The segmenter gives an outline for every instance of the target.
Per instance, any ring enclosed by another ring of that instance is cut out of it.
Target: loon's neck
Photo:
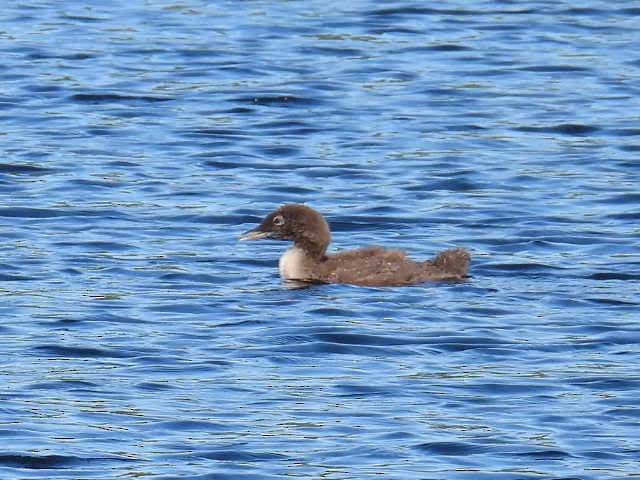
[[[292,280],[303,280],[310,277],[309,267],[313,262],[313,260],[304,249],[297,245],[295,245],[286,250],[279,260],[279,269],[280,275],[283,279]]]

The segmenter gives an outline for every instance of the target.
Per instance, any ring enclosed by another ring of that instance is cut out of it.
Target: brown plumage
[[[464,248],[456,248],[443,251],[430,260],[417,262],[407,258],[404,251],[397,249],[388,249],[378,246],[373,246],[332,254],[325,254],[331,239],[329,226],[321,214],[307,206],[298,204],[289,204],[281,207],[268,215],[259,226],[241,235],[240,240],[249,240],[266,238],[293,241],[294,245],[285,252],[280,259],[279,268],[283,279],[314,282],[343,283],[372,286],[388,286],[413,284],[428,280],[461,280],[467,277],[470,256]]]

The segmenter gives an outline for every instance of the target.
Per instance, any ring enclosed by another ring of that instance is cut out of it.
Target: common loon
[[[329,226],[321,214],[308,206],[300,204],[286,204],[266,216],[259,226],[240,235],[240,240],[250,240],[267,238],[294,242],[294,246],[289,248],[281,257],[279,263],[280,274],[283,279],[308,282],[335,283],[343,283],[368,286],[396,286],[413,284],[429,280],[463,280],[467,275],[470,257],[465,248],[455,248],[443,251],[430,260],[417,262],[407,258],[403,250],[372,246],[331,254],[326,253],[331,237]]]

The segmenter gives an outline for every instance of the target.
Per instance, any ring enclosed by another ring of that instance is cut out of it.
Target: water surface
[[[121,478],[272,479],[288,477],[350,479],[623,479],[640,474],[639,397],[640,164],[640,9],[632,2],[469,1],[465,2],[365,1],[127,2],[111,0],[89,7],[85,2],[25,0],[0,11],[0,133],[4,154],[0,162],[0,212],[1,348],[0,471],[3,478]],[[417,260],[458,244],[473,251],[472,278],[466,283],[387,288],[322,285],[306,289],[285,289],[277,275],[277,259],[285,244],[237,242],[237,235],[284,202],[304,202],[324,212],[333,228],[334,250],[379,243],[404,248]]]

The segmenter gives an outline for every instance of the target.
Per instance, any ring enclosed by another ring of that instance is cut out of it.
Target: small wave
[[[636,212],[628,212],[624,213],[612,214],[607,215],[609,219],[610,218],[620,220],[635,220],[640,219],[640,211]],[[640,147],[639,150],[640,152]]]
[[[220,451],[201,452],[197,452],[192,456],[214,460],[232,462],[256,462],[272,460],[285,460],[289,457],[285,455],[269,452],[250,452],[238,450],[218,450]]]
[[[158,277],[162,280],[167,280],[184,282],[203,283],[213,285],[218,285],[227,283],[231,280],[227,277],[208,274],[177,273],[176,273],[171,272]]]
[[[138,247],[134,245],[126,244],[117,242],[97,241],[90,241],[88,242],[58,242],[54,244],[61,247],[77,247],[93,251],[105,252],[118,251],[123,251],[137,249]]]
[[[112,93],[78,93],[70,96],[70,99],[77,102],[98,104],[113,103],[118,103],[145,102],[149,103],[158,102],[163,102],[171,100],[173,99],[170,97],[166,97],[143,95],[135,95]]]
[[[619,391],[617,392],[629,391],[637,389],[640,384],[640,380],[633,380],[625,378],[606,378],[595,376],[593,377],[582,377],[574,379],[568,382],[572,385],[578,386],[586,389],[598,391]]]
[[[111,349],[83,347],[77,347],[53,345],[42,345],[34,347],[35,350],[44,354],[59,357],[76,357],[99,358],[129,358],[135,356],[133,353]]]
[[[484,453],[488,451],[488,447],[468,443],[458,442],[430,442],[421,444],[415,446],[416,449],[433,455],[460,456],[471,455]]]
[[[616,129],[609,131],[614,135],[623,137],[630,136],[640,136],[640,128],[622,128],[618,129]]]
[[[279,158],[284,157],[291,157],[299,155],[301,151],[299,147],[292,145],[267,145],[261,146],[255,148],[256,151],[267,156]]]
[[[592,134],[599,130],[599,128],[594,126],[583,124],[557,124],[559,125],[537,127],[539,126],[527,126],[517,127],[516,130],[529,133],[555,133],[565,135],[584,136]]]
[[[298,50],[300,54],[307,55],[327,55],[333,57],[361,57],[365,56],[365,51],[356,48],[352,48],[324,47],[314,46],[316,47],[303,47]]]
[[[467,16],[480,17],[484,15],[519,15],[536,13],[538,10],[534,8],[501,9],[489,10],[472,10],[461,8],[453,8],[447,9],[443,8],[421,7],[416,7],[409,6],[405,7],[395,7],[378,9],[374,10],[369,13],[371,15],[386,17],[396,15],[406,15],[411,16],[424,15],[429,16],[434,15],[438,16],[443,15],[448,15],[457,17],[462,16]]]
[[[560,450],[537,450],[533,451],[521,452],[514,454],[518,456],[522,456],[531,457],[532,459],[541,460],[563,459],[572,456],[568,453]]]
[[[623,204],[640,205],[640,193],[626,193],[624,194],[616,195],[602,200],[603,202],[611,204]]]
[[[43,175],[55,172],[54,170],[36,165],[28,164],[14,164],[0,163],[0,173],[15,175]]]
[[[58,210],[52,209],[25,207],[5,207],[0,209],[0,217],[34,218],[52,218],[64,215],[63,213]]]
[[[534,65],[536,66],[521,67],[516,69],[521,71],[538,72],[548,73],[557,72],[586,72],[590,70],[589,68],[581,67],[573,65]]]
[[[357,384],[337,384],[333,386],[337,390],[345,393],[338,395],[342,398],[349,397],[361,397],[384,396],[390,396],[398,394],[394,389],[385,388],[384,386],[376,386]]]
[[[218,423],[209,421],[195,420],[176,420],[174,421],[162,421],[149,425],[154,429],[161,429],[174,432],[190,432],[197,431],[212,432],[227,431],[232,428],[226,423]]]
[[[319,99],[288,94],[260,94],[253,96],[237,97],[231,101],[244,104],[251,104],[267,106],[279,106],[283,107],[294,106],[309,106],[316,105],[323,102]]]
[[[0,464],[9,467],[39,470],[46,469],[61,469],[88,463],[89,462],[104,462],[117,461],[122,462],[135,461],[132,459],[120,457],[86,458],[76,456],[60,455],[37,455],[15,454],[5,454],[0,456]]]
[[[640,274],[629,273],[619,272],[598,272],[588,276],[587,278],[595,280],[640,280]]]
[[[58,209],[50,208],[22,207],[4,207],[0,209],[0,217],[31,218],[38,218],[42,219],[60,217],[87,217],[110,218],[126,218],[127,215],[119,211],[110,209],[83,210],[71,208]]]
[[[528,274],[535,273],[548,273],[559,270],[561,268],[543,264],[531,262],[532,263],[495,263],[482,265],[484,269],[497,270],[507,272],[519,272]]]
[[[59,455],[18,455],[0,455],[0,465],[3,465],[16,468],[35,469],[51,469],[67,467],[76,463],[81,459],[79,457]]]
[[[635,306],[639,304],[637,302],[623,301],[618,299],[604,298],[587,298],[586,300],[596,303],[605,305],[610,306]]]
[[[4,274],[0,274],[0,281],[4,281],[8,282],[15,281],[29,281],[36,280],[36,277],[31,277],[22,275]]]
[[[391,346],[392,345],[410,345],[430,342],[430,338],[390,336],[386,336],[348,333],[321,333],[313,335],[314,337],[326,342],[349,345]]]

